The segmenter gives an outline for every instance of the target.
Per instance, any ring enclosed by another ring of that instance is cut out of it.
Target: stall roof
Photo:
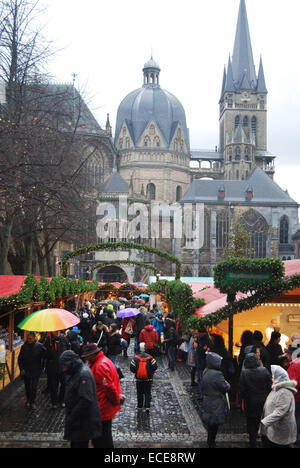
[[[196,312],[200,317],[204,317],[219,310],[221,308],[227,305],[227,295],[222,293],[216,288],[207,284],[207,289],[196,292],[197,284],[189,284],[192,288],[194,293],[194,297],[199,298],[203,298],[206,304]],[[287,279],[291,276],[300,273],[300,259],[295,259],[297,260],[292,260],[283,262],[285,267],[285,279]],[[238,300],[242,299],[246,297],[246,295],[239,292],[236,296]]]
[[[28,276],[0,275],[0,297],[8,297],[13,294],[16,294],[21,291],[21,290],[27,277]],[[132,283],[137,287],[141,289],[147,288],[147,284],[136,283]],[[120,288],[122,285],[122,283],[116,283],[112,283],[115,287]],[[41,278],[37,275],[36,278],[38,280]],[[50,283],[51,278],[46,278]],[[99,283],[99,287],[100,286],[106,283]]]

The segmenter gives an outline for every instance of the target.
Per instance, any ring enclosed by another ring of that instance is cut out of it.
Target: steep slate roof
[[[100,187],[100,191],[106,193],[129,193],[129,186],[128,184],[121,176],[118,171],[114,171],[111,177]]]
[[[293,206],[297,207],[298,203],[295,201],[283,190],[260,168],[256,167],[250,176],[247,180],[208,180],[194,179],[183,198],[180,203],[199,203],[228,205],[228,203],[235,204],[240,204],[264,206]],[[246,199],[246,191],[250,186],[253,190],[253,196],[252,200]],[[225,191],[225,199],[219,199],[219,190],[222,186]]]
[[[252,88],[256,88],[257,81],[255,67],[253,58],[251,42],[248,21],[245,0],[241,0],[240,4],[238,20],[232,62],[233,78],[237,86],[240,86],[243,80],[245,71],[246,69],[246,81]]]

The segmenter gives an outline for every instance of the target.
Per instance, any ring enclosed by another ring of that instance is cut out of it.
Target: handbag
[[[126,334],[131,335],[133,334],[133,328],[131,324],[130,320],[129,320],[126,327],[124,331]]]

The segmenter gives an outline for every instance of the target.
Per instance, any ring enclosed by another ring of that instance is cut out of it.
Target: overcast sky
[[[218,143],[219,134],[218,117],[218,101],[220,96],[224,65],[228,60],[228,55],[232,54],[240,0],[152,0],[148,2],[141,0],[42,0],[48,5],[46,37],[54,41],[55,48],[62,49],[51,65],[51,71],[57,81],[71,83],[73,72],[78,75],[79,87],[85,87],[89,105],[102,128],[109,112],[114,133],[117,110],[121,101],[129,92],[143,85],[143,66],[152,54],[161,67],[160,86],[175,95],[181,102],[185,109],[190,135],[191,148],[213,149]],[[268,150],[277,156],[275,181],[284,189],[288,189],[291,196],[300,203],[299,157],[300,141],[299,109],[300,105],[300,62],[299,58],[300,30],[299,26],[300,0],[246,0],[254,60],[258,71],[260,55],[262,55],[268,93]]]

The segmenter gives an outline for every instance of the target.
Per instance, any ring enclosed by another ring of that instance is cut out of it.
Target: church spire
[[[232,59],[232,64],[233,78],[236,86],[239,90],[242,82],[249,84],[252,89],[255,89],[257,85],[257,81],[253,56],[250,35],[245,0],[240,0],[240,5],[235,39],[234,48]]]
[[[263,67],[262,58],[260,58],[259,70],[258,74],[257,89],[257,93],[267,93],[267,90],[265,80],[264,71]]]

